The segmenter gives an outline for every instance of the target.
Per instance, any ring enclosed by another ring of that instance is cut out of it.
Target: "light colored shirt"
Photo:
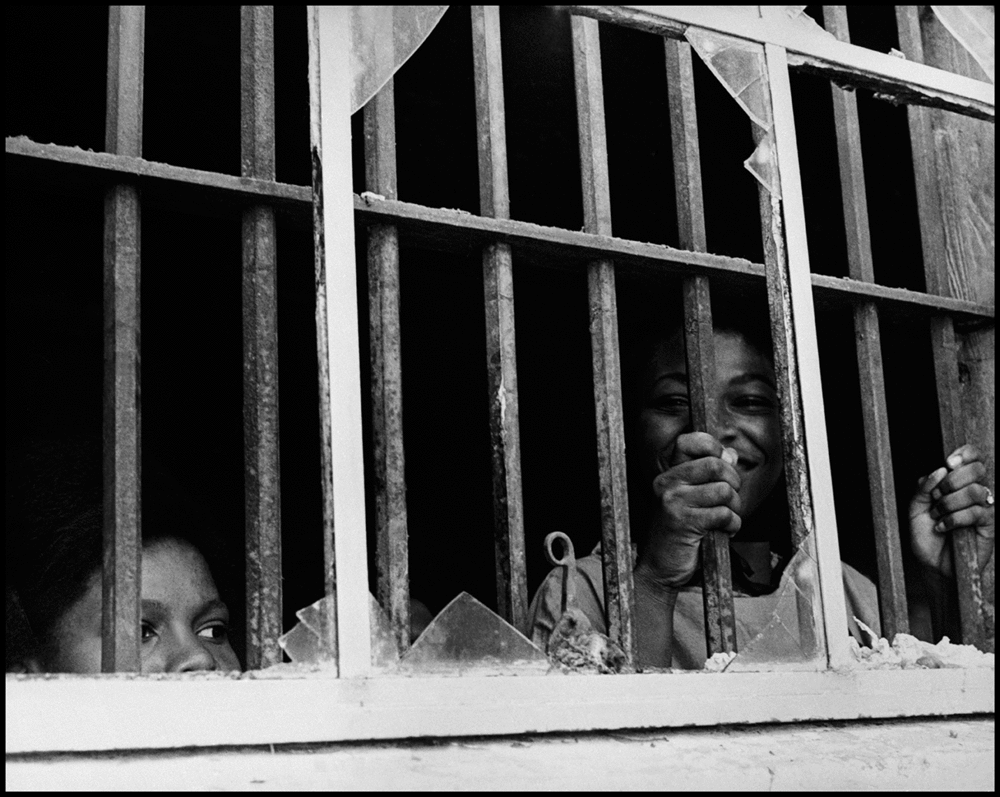
[[[792,576],[798,560],[794,557],[783,573],[778,586],[772,593],[760,596],[734,595],[738,652],[743,660],[770,661],[800,661],[815,654],[803,650],[800,628],[800,615],[809,615],[809,603],[799,597],[802,593]],[[707,656],[702,589],[699,585],[679,589],[675,606],[672,648],[672,667],[683,669],[703,669]],[[855,617],[880,635],[877,592],[874,584],[850,565],[842,562],[842,567],[847,613],[845,629],[862,644],[867,644]],[[564,567],[557,567],[550,572],[537,591],[529,609],[527,636],[545,651],[551,634],[562,614]],[[602,564],[598,547],[593,553],[577,561],[575,604],[587,617],[596,631],[606,633]]]

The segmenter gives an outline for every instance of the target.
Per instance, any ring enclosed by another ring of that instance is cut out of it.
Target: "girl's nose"
[[[724,402],[720,401],[718,405],[718,409],[717,416],[719,425],[718,432],[718,438],[721,443],[726,444],[735,440],[738,435],[738,431],[734,416],[730,410],[726,407]]]
[[[218,665],[211,653],[202,645],[197,635],[188,631],[176,640],[175,647],[171,652],[168,661],[167,672],[187,672],[218,669]]]

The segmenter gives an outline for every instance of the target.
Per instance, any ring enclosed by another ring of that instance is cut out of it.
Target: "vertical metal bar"
[[[407,523],[401,370],[400,289],[398,233],[394,225],[372,225],[369,230],[367,259],[369,287],[371,387],[376,524],[377,598],[387,610],[400,653],[409,648],[409,604]],[[366,189],[392,199],[397,199],[397,185],[395,151],[394,86],[392,78],[364,108]],[[383,47],[392,48],[391,36],[380,42]],[[391,59],[391,52],[382,56]]]
[[[328,584],[335,590],[338,667],[340,677],[365,677],[371,670],[372,662],[361,406],[361,388],[351,152],[351,8],[344,6],[313,6],[307,18],[309,24],[313,167],[321,240],[317,247],[317,321],[321,350],[325,341],[325,359],[320,362],[320,388],[324,443],[325,550]]]
[[[602,547],[608,633],[625,651],[628,667],[634,666],[636,658],[636,640],[634,630],[634,602],[621,391],[621,380],[614,265],[610,260],[599,260],[588,265],[588,289],[597,432],[602,522]],[[596,20],[575,16],[571,19],[583,195],[585,232],[611,236],[610,194],[598,24]]]
[[[319,41],[319,12],[315,5],[307,8],[311,165],[311,173],[313,192],[313,233],[316,300],[315,318],[317,338],[321,458],[321,484],[323,499],[323,536],[324,596],[337,596],[337,580],[333,478],[333,446],[329,333],[327,320],[326,269],[322,163],[321,152],[322,128]],[[338,614],[327,612],[324,616],[325,626],[322,630],[327,650],[338,651]]]
[[[855,335],[877,558],[882,632],[890,640],[898,633],[909,633],[909,628],[901,545],[893,474],[881,347],[879,314],[875,303],[858,304],[854,310]],[[871,244],[856,94],[831,84],[843,206],[846,227],[849,274],[852,280],[875,282]],[[823,6],[823,18],[826,29],[841,41],[850,42],[846,6]]]
[[[496,580],[499,613],[515,627],[526,627],[528,603],[521,472],[512,259],[510,245],[494,242],[483,249],[483,266],[491,447],[492,457]],[[473,6],[472,19],[480,189],[480,211],[482,215],[502,219],[509,218],[509,207],[499,6]]]
[[[278,344],[275,219],[273,208],[254,205],[243,212],[244,471],[245,487],[247,630],[247,668],[258,669],[279,663],[283,658],[277,641],[282,629],[280,491],[278,393]],[[274,111],[274,55],[273,6],[242,6],[241,15],[241,176],[275,180]]]
[[[794,544],[798,547],[812,534],[815,542],[810,548],[818,558],[819,589],[822,601],[815,600],[815,589],[805,571],[796,581],[800,590],[808,590],[815,624],[826,629],[826,648],[830,667],[846,666],[850,660],[844,624],[846,612],[826,428],[802,192],[787,57],[784,48],[765,43],[767,77],[773,112],[774,152],[777,162],[781,191],[781,198],[761,187],[760,200],[766,272],[779,399],[781,404],[785,467]],[[800,614],[800,636],[806,652],[815,648],[815,639],[809,639],[808,618]],[[819,639],[823,632],[811,628]]]
[[[948,201],[947,186],[942,184],[951,167],[946,152],[939,152],[936,146],[931,109],[909,105],[908,114],[926,282],[928,293],[947,296],[953,293],[948,277],[948,241],[946,235],[945,205]],[[941,315],[931,320],[931,337],[944,457],[964,442],[961,403],[959,394],[958,351],[952,318]],[[974,529],[954,529],[951,535],[959,602],[959,614],[963,642],[985,649],[986,635],[984,620],[985,605],[978,564],[976,535]],[[925,61],[918,6],[899,6],[896,11],[900,45],[908,59],[920,63]]]
[[[667,38],[665,45],[668,98],[670,110],[679,240],[680,247],[705,252],[706,244],[697,121],[690,45]],[[718,434],[718,410],[715,389],[715,357],[709,281],[706,276],[692,275],[683,279],[684,326],[692,425],[695,430]],[[719,652],[735,652],[737,648],[728,534],[722,532],[711,532],[705,537],[702,548],[703,591],[707,650],[709,656]]]
[[[140,671],[141,532],[140,343],[140,202],[136,185],[118,184],[108,189],[105,200],[104,257],[104,385],[103,413],[104,437],[103,471],[104,493],[102,649],[102,672]],[[145,8],[110,6],[109,13],[106,148],[109,153],[134,157],[141,157]]]

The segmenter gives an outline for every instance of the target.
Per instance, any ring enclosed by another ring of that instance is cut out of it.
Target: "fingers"
[[[959,528],[975,528],[985,536],[990,537],[994,535],[993,524],[989,523],[989,517],[992,510],[977,504],[957,511],[944,516],[934,525],[934,531],[941,534],[947,533]]]
[[[954,470],[958,468],[963,464],[967,464],[980,461],[981,455],[977,447],[972,444],[967,444],[958,448],[949,455],[946,460],[949,469]]]
[[[986,471],[983,463],[977,460],[967,464],[962,464],[942,478],[931,491],[931,498],[937,502],[943,496],[959,491],[970,485],[978,483],[985,477]]]
[[[705,432],[693,432],[679,435],[670,453],[668,465],[672,466],[680,464],[686,461],[708,457],[722,457],[724,449],[720,442],[713,436]]]
[[[716,506],[696,511],[700,514],[700,521],[699,526],[707,531],[712,530],[723,531],[733,535],[738,532],[741,526],[741,519],[738,513],[725,506]]]
[[[667,484],[672,482],[693,485],[702,485],[718,482],[723,482],[729,485],[735,492],[740,489],[742,479],[732,464],[719,456],[710,455],[701,458],[683,462],[660,474],[654,482],[654,489],[663,489]]]
[[[974,483],[944,496],[935,503],[928,514],[937,522],[933,530],[941,533],[966,526],[992,526],[994,511],[987,501],[990,491],[982,484]]]
[[[727,507],[737,514],[741,511],[741,501],[738,491],[730,484],[726,482],[716,482],[708,484],[699,485],[689,489],[688,504],[694,507]]]
[[[942,466],[927,476],[920,479],[918,483],[918,488],[917,497],[925,500],[930,501],[932,492],[948,474],[948,469]]]

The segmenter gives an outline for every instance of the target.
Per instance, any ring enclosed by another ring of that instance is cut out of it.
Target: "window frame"
[[[757,276],[761,270],[720,258],[569,231],[540,229],[520,222],[480,217],[389,201],[372,206],[352,194],[348,45],[342,7],[310,11],[311,53],[322,28],[324,41],[337,42],[309,61],[312,109],[322,108],[324,125],[313,115],[314,142],[322,135],[322,187],[317,205],[317,236],[321,221],[326,293],[320,298],[327,336],[319,344],[328,366],[319,376],[332,381],[324,440],[326,477],[336,498],[326,528],[336,529],[326,567],[335,568],[338,611],[339,678],[328,672],[257,671],[235,676],[206,673],[144,677],[121,673],[96,676],[6,676],[7,754],[288,743],[767,722],[988,713],[994,711],[994,670],[853,670],[844,635],[828,638],[828,670],[808,672],[775,665],[769,672],[702,674],[580,675],[588,681],[548,676],[489,677],[480,675],[404,677],[371,672],[368,583],[354,241],[355,219],[378,217],[420,225],[462,226],[487,240],[550,239],[556,243],[633,258],[682,263],[708,273],[738,269]],[[861,74],[884,87],[993,119],[993,87],[935,69],[902,61],[841,42],[813,45],[776,37],[765,20],[757,30],[734,30],[723,12],[684,9],[637,12],[645,22],[674,35],[688,23],[764,42],[774,99],[788,263],[819,556],[820,580],[826,627],[842,622],[845,614],[813,310],[813,290],[868,292],[882,301],[907,301],[992,318],[992,308],[945,297],[914,298],[880,286],[842,286],[841,281],[810,275],[787,64],[807,64],[839,80]],[[138,174],[160,172],[163,179],[207,183],[197,172],[123,157],[7,141],[7,150],[50,159],[53,154],[79,166]],[[218,187],[302,203],[309,191],[250,178],[217,178]],[[569,7],[575,12],[621,22],[638,7]],[[136,723],[136,714],[156,718],[156,722]],[[86,725],[67,722],[66,718],[87,717]],[[191,717],[211,717],[213,721],[192,723]]]

